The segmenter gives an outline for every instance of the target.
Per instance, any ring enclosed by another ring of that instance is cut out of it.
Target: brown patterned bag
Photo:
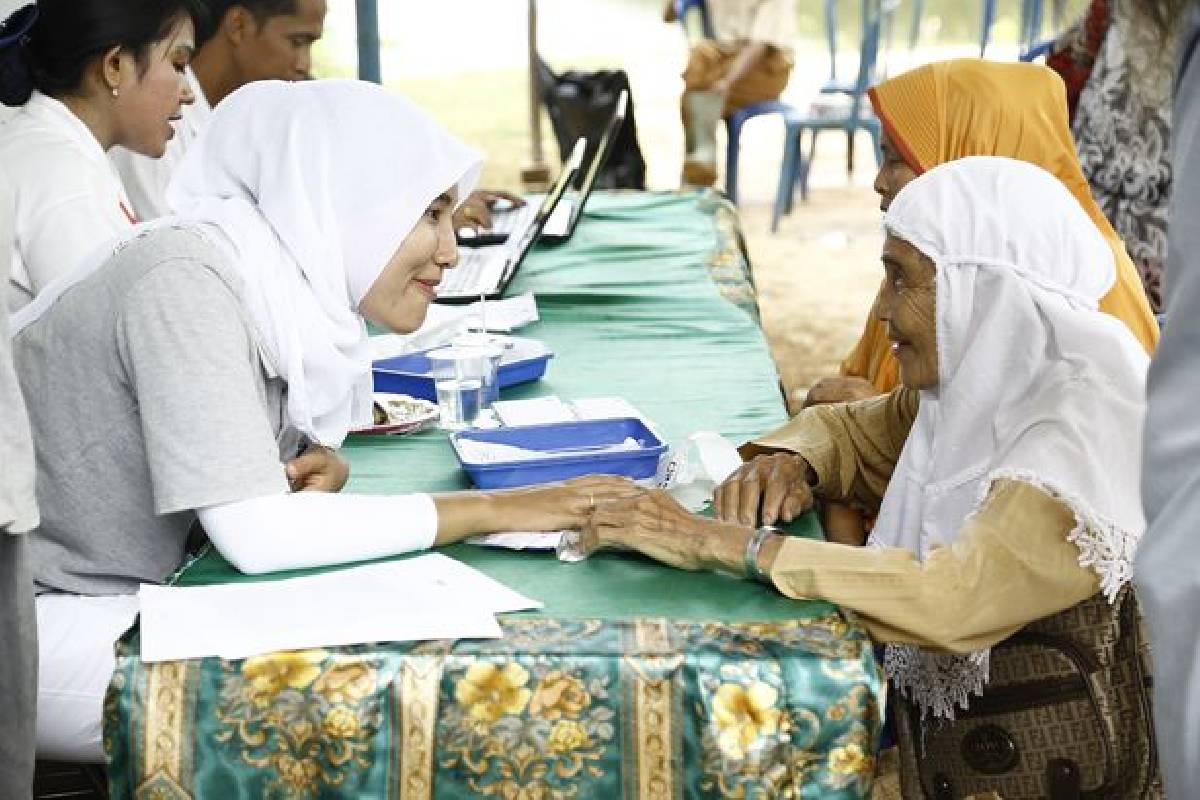
[[[905,800],[955,800],[992,791],[1007,800],[1065,800],[1069,798],[1151,800],[1163,797],[1151,714],[1149,653],[1134,592],[1126,587],[1111,606],[1101,594],[1056,615],[1034,622],[991,650],[990,683],[954,721],[928,720],[922,729],[920,709],[893,690],[894,717],[900,748],[902,789]]]

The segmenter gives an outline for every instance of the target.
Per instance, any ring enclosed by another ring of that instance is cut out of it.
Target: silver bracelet
[[[769,535],[775,533],[780,533],[779,529],[772,526],[763,526],[757,528],[747,544],[744,556],[744,564],[747,576],[763,583],[770,583],[770,577],[760,569],[758,564],[760,551],[764,542]]]

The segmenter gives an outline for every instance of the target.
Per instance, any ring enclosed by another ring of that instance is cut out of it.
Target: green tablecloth
[[[777,796],[857,798],[869,795],[883,686],[864,631],[827,603],[791,601],[762,586],[719,575],[678,572],[634,557],[604,554],[579,564],[560,564],[548,555],[508,553],[459,545],[445,551],[546,604],[542,610],[503,617],[504,640],[365,645],[272,655],[232,663],[217,659],[146,666],[139,661],[137,631],[123,639],[104,721],[114,797],[580,797]],[[535,290],[542,321],[521,333],[545,339],[558,354],[545,381],[507,391],[505,397],[622,395],[654,420],[670,441],[707,428],[739,441],[782,422],[785,414],[772,364],[756,320],[752,289],[730,225],[730,209],[709,195],[596,195],[570,244],[533,252],[512,291]],[[466,486],[443,433],[432,431],[403,438],[352,437],[345,450],[354,475],[347,491],[382,492],[453,489]],[[180,586],[246,579],[211,551],[180,573]],[[794,529],[800,535],[820,535],[809,517]]]

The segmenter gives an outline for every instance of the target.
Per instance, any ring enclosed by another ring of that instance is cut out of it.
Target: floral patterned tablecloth
[[[882,685],[868,640],[836,611],[814,618],[756,623],[682,622],[651,618],[613,621],[511,617],[503,621],[504,640],[348,647],[270,654],[232,663],[216,659],[146,665],[136,658],[137,636],[123,642],[106,713],[112,796],[146,798],[530,798],[621,798],[730,797],[860,798],[869,796],[879,732]]]
[[[380,644],[270,654],[241,661],[208,660],[143,664],[136,627],[117,644],[117,666],[104,709],[112,797],[163,800],[170,798],[497,798],[504,800],[729,797],[864,798],[870,794],[885,689],[868,638],[859,626],[832,605],[787,599],[767,587],[726,576],[675,571],[635,557],[603,553],[579,564],[560,564],[548,556],[497,552],[460,545],[444,551],[546,605],[541,611],[503,616],[503,640]],[[547,377],[508,396],[621,394],[650,416],[672,443],[698,429],[717,430],[736,442],[778,426],[785,415],[771,359],[755,320],[752,287],[729,206],[707,195],[596,195],[571,241],[563,247],[535,250],[517,278],[514,291],[535,290],[543,321],[521,333],[544,339],[558,354]],[[353,467],[349,492],[446,491],[466,485],[442,433],[428,432],[406,437],[351,438],[344,451]],[[182,571],[177,582],[186,585],[247,580],[212,551]],[[811,514],[793,532],[821,535]]]

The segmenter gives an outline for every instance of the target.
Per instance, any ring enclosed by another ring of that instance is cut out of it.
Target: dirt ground
[[[880,280],[879,251],[882,240],[875,205],[878,199],[868,187],[844,187],[815,190],[808,204],[797,208],[790,217],[784,218],[776,235],[769,232],[771,209],[765,206],[749,205],[741,211],[763,315],[763,325],[783,383],[793,404],[820,377],[834,373],[860,334]]]

